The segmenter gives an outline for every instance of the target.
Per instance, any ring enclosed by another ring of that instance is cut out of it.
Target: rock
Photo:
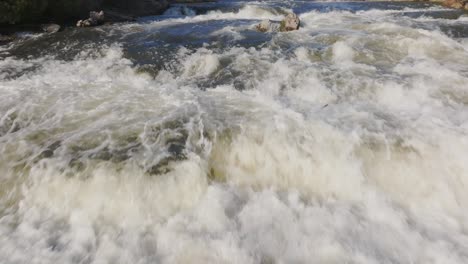
[[[300,21],[297,15],[293,13],[289,13],[280,23],[273,21],[269,20],[265,20],[261,21],[261,23],[256,26],[256,29],[261,32],[275,32],[279,31],[282,32],[291,31],[299,29],[300,23]]]
[[[1,35],[0,33],[0,44],[2,44],[13,41],[14,39],[14,37],[13,36],[5,35]]]
[[[271,28],[271,21],[267,19],[268,20],[264,20],[260,22],[261,23],[256,26],[256,29],[261,32],[266,32],[270,30]]]
[[[97,22],[98,23],[103,23],[105,18],[104,12],[102,11],[99,12],[91,11],[89,16],[90,16],[89,20],[90,19]]]
[[[444,5],[448,7],[455,8],[459,9],[463,7],[462,1],[458,0],[445,0],[443,3]]]
[[[89,15],[89,18],[84,20],[79,20],[76,25],[78,27],[86,27],[97,26],[103,24],[105,19],[105,15],[103,11],[98,12],[92,11],[91,11]]]
[[[463,9],[468,10],[468,1],[466,0],[443,0],[442,4],[445,6],[458,9]]]
[[[174,3],[194,3],[211,2],[216,2],[216,0],[169,0],[169,2]]]
[[[196,15],[196,11],[184,5],[180,6],[175,6],[171,7],[163,13],[163,15],[168,16],[194,16]]]
[[[38,23],[50,21],[68,23],[87,16],[91,10],[111,10],[123,15],[112,16],[108,21],[128,21],[125,17],[133,19],[133,17],[139,16],[156,15],[162,14],[169,7],[169,0],[0,0],[0,25],[23,24]],[[93,21],[83,22],[79,25],[85,25],[92,24]],[[205,0],[187,0],[187,2],[201,2]]]
[[[279,22],[273,21],[267,19],[260,22],[256,27],[257,30],[261,32],[275,32],[279,31],[279,26],[280,28]]]
[[[32,23],[37,21],[41,19],[48,6],[48,0],[0,0],[0,24],[8,25],[20,23],[22,24],[27,23]]]
[[[59,26],[61,25],[53,24],[42,24],[41,27],[42,30],[47,33],[55,33],[59,31],[61,27]]]
[[[87,19],[85,20],[79,20],[76,25],[78,27],[90,27],[91,25],[90,21]]]
[[[299,29],[300,23],[299,17],[295,14],[294,13],[290,13],[280,22],[280,26],[279,30],[282,32],[297,30]]]

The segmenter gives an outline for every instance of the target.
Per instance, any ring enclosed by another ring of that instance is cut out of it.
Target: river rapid
[[[0,264],[40,263],[432,263],[468,263],[468,14],[426,3],[273,1],[253,2],[221,1],[190,6],[175,6],[161,16],[147,17],[131,22],[84,29],[68,28],[54,35],[21,33],[16,41],[0,47]],[[263,19],[279,20],[292,10],[301,17],[301,30],[285,33],[259,33],[254,28]]]

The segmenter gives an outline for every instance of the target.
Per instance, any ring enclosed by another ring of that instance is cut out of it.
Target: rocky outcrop
[[[295,14],[294,13],[290,13],[280,22],[280,26],[279,30],[282,32],[297,30],[299,29],[300,23],[299,17]]]
[[[168,8],[169,4],[166,0],[108,0],[103,2],[103,7],[107,10],[98,12],[91,11],[88,19],[83,20],[79,20],[76,25],[78,27],[88,27],[100,25],[106,22],[110,22],[133,21],[136,17],[140,16],[155,15],[161,14]]]
[[[261,32],[274,32],[279,30],[279,23],[277,22],[272,21],[268,19],[260,22],[256,27],[257,30]]]
[[[92,10],[89,14],[89,18],[84,20],[79,20],[76,25],[78,27],[88,27],[100,25],[105,22],[105,15],[104,11],[97,12],[93,11]]]
[[[299,18],[296,14],[292,13],[290,13],[280,22],[272,21],[267,19],[260,22],[256,27],[257,30],[261,32],[285,32],[289,31],[298,30],[300,26],[300,22]]]
[[[110,18],[116,18],[116,20],[124,20],[124,18],[131,18],[137,16],[156,15],[161,14],[169,7],[169,0],[0,0],[0,25],[15,24],[23,24],[43,22],[71,22],[86,17],[90,11],[101,10],[109,10],[115,15]],[[86,24],[89,22],[82,22]]]
[[[468,10],[468,0],[443,0],[442,4],[445,6],[458,9],[463,9]]]
[[[102,4],[104,0],[0,0],[0,24],[18,24],[42,22],[48,22],[52,21],[57,22],[65,22],[85,16],[89,11],[98,9]]]
[[[46,10],[48,5],[48,0],[31,0],[27,1],[9,0],[0,0],[0,24],[12,24],[20,22],[24,23],[37,21],[42,17]]]
[[[60,25],[54,24],[42,24],[41,27],[42,30],[47,33],[54,33],[58,32],[61,28]]]
[[[463,9],[468,11],[468,0],[429,0],[427,1],[442,5],[446,7],[458,9]]]
[[[8,35],[1,35],[0,33],[0,45],[6,43],[7,43],[14,40],[14,36]]]

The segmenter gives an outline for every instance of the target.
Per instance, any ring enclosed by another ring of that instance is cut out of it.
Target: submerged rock
[[[264,20],[260,22],[261,23],[256,26],[256,29],[261,32],[266,32],[270,30],[271,22],[270,20]]]
[[[256,29],[261,32],[271,32],[278,31],[279,27],[279,23],[278,22],[274,22],[270,20],[267,19],[267,20],[260,21],[262,22],[256,26]]]
[[[261,32],[282,32],[291,31],[299,29],[300,23],[300,21],[297,15],[293,13],[289,13],[281,22],[272,21],[268,19],[261,21],[256,27],[257,30]]]
[[[103,11],[98,12],[92,11],[90,13],[90,19],[98,22],[103,22],[105,18],[105,15]]]
[[[42,30],[47,33],[55,33],[59,31],[61,27],[59,26],[61,25],[53,24],[42,24],[41,27]]]
[[[295,14],[294,13],[290,13],[281,21],[279,30],[282,32],[289,31],[298,30],[300,25],[300,21],[299,17]]]
[[[105,17],[105,15],[103,11],[98,12],[92,11],[91,11],[89,15],[89,18],[84,20],[79,20],[76,25],[78,27],[87,27],[96,26],[101,24],[104,23]]]
[[[445,0],[443,3],[444,5],[448,7],[460,9],[461,8],[464,6],[463,2],[459,0]]]
[[[43,15],[47,10],[48,2],[47,0],[0,0],[0,25],[10,25],[18,23],[28,23],[35,22],[41,19]]]

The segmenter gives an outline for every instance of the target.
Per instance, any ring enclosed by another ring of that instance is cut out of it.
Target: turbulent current
[[[15,41],[0,47],[0,264],[40,263],[318,263],[468,263],[468,16],[462,12],[424,3],[271,1],[261,2],[221,1],[190,6],[174,6],[162,16],[147,17],[131,22],[86,29],[68,28],[55,34],[20,33]],[[259,33],[254,26],[264,19],[279,20],[292,10],[301,18],[301,30],[284,33]]]

